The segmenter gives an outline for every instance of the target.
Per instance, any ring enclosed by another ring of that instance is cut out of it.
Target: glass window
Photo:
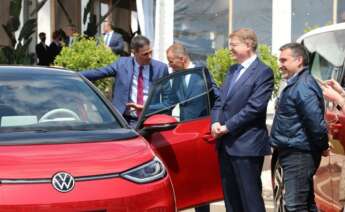
[[[233,24],[233,30],[239,29],[244,27],[253,29],[256,33],[259,39],[259,43],[263,43],[271,46],[272,34],[272,0],[260,0],[260,3],[254,0],[233,0],[233,18],[232,16]]]
[[[228,1],[220,0],[215,0],[211,1],[207,0],[175,0],[174,13],[174,41],[183,44],[187,49],[193,61],[205,61],[208,55],[213,53],[217,49],[227,47],[228,27]]]
[[[179,71],[167,78],[162,80],[155,85],[152,90],[143,114],[146,117],[155,114],[168,114],[173,116],[180,121],[186,121],[210,115],[209,114],[209,110],[208,91],[203,72],[199,69],[190,69],[187,71]]]
[[[69,75],[32,75],[24,74],[20,76],[16,76],[12,75],[2,75],[0,78],[0,132],[25,131],[30,131],[41,130],[46,131],[69,130],[98,130],[120,128],[120,124],[109,109],[99,97],[81,78]]]
[[[340,23],[345,22],[345,0],[338,0],[337,3],[338,1],[337,10],[338,8],[337,15],[337,23]]]
[[[320,55],[317,53],[315,53],[312,63],[311,70],[312,75],[317,78],[323,81],[326,80],[328,80],[332,78],[332,74],[336,69],[336,67],[335,67],[324,58]]]
[[[327,25],[332,24],[333,10],[333,1],[327,0],[302,0],[304,1],[296,0],[292,0],[292,25],[291,23],[292,31],[292,40],[296,41],[295,40],[305,33],[305,32],[315,28]]]

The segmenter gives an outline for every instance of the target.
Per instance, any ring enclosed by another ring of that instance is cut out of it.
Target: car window
[[[313,76],[319,79],[324,81],[325,80],[333,79],[340,80],[340,79],[342,76],[342,72],[340,67],[336,67],[317,52],[315,52],[311,66],[311,72]]]
[[[13,132],[42,130],[43,131],[72,130],[88,130],[99,129],[97,130],[119,128],[120,124],[114,115],[92,88],[88,85],[79,77],[70,75],[40,75],[38,76],[2,76],[0,79],[0,132]]]
[[[160,81],[153,86],[150,96],[146,104],[145,109],[142,116],[147,117],[156,114],[168,114],[174,116],[179,121],[186,121],[210,115],[210,110],[207,84],[202,69],[191,69],[187,70],[181,70]]]

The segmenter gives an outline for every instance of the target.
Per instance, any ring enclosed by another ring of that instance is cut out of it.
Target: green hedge
[[[97,68],[106,66],[114,62],[118,59],[118,56],[113,54],[110,48],[105,46],[102,41],[97,40],[93,38],[77,37],[73,43],[71,47],[64,47],[60,53],[56,58],[53,65],[76,71],[81,71],[89,69]],[[96,81],[95,84],[108,98],[111,91],[112,85],[112,78],[109,78]]]

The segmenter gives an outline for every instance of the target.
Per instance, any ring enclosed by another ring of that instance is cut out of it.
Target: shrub
[[[96,68],[103,67],[112,63],[117,60],[118,56],[114,55],[111,50],[104,45],[102,41],[99,41],[93,38],[77,37],[73,43],[71,47],[64,47],[60,53],[56,58],[53,65],[66,68],[72,70],[77,71],[81,71]],[[108,98],[111,91],[113,81],[112,78],[107,78],[100,80],[96,81],[95,84]]]
[[[218,85],[221,85],[225,79],[227,73],[230,66],[236,63],[232,56],[231,52],[227,49],[218,49],[213,55],[209,55],[207,59],[207,66],[211,73],[214,79]],[[267,45],[261,44],[258,47],[258,56],[261,60],[264,63],[268,66],[273,70],[274,78],[274,87],[273,96],[277,96],[277,93],[279,89],[280,82],[282,78],[279,69],[276,57],[271,54],[270,48]]]

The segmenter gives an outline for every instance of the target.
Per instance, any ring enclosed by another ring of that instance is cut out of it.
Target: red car
[[[196,70],[187,73],[200,76],[200,83],[204,89],[187,99],[172,103],[163,102],[162,91],[177,77],[187,72],[179,72],[155,83],[149,97],[137,130],[131,129],[120,115],[92,84],[77,73],[59,69],[38,67],[0,66],[0,195],[0,211],[86,211],[90,212],[113,211],[174,211],[222,199],[219,171],[214,141],[210,135],[210,109],[212,100],[204,71]],[[183,107],[196,99],[205,101],[206,107],[199,107],[204,111],[197,117],[179,121],[179,107]]]
[[[331,102],[326,102],[326,120],[328,123],[330,138],[331,153],[329,157],[323,157],[319,168],[314,178],[314,183],[315,199],[318,207],[321,212],[339,212],[344,211],[345,199],[345,115],[336,109],[335,105]],[[337,80],[344,88],[345,84],[345,39],[345,24],[343,23],[316,29],[302,36],[298,41],[304,45],[309,50],[311,58],[311,74],[320,80],[325,80],[332,79]],[[276,211],[282,212],[286,211],[283,206],[284,188],[282,180],[284,174],[280,166],[276,161],[275,155],[273,155],[272,169],[274,186],[273,188]]]

